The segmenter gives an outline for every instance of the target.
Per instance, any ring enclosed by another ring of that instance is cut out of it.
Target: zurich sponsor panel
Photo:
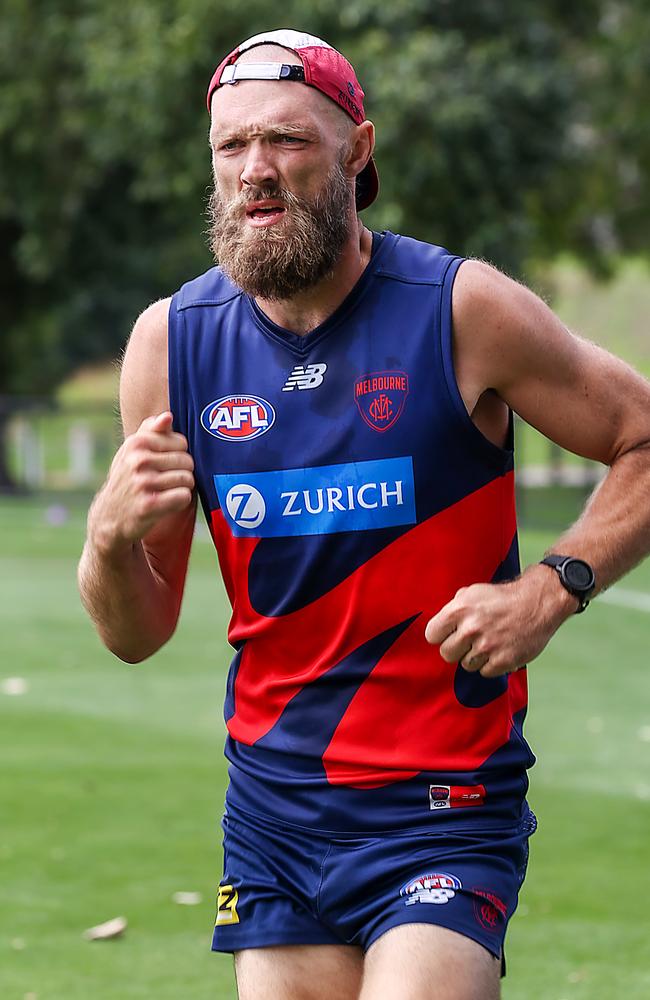
[[[410,456],[371,461],[243,474],[214,475],[214,482],[220,505],[234,536],[275,537],[332,533],[380,528],[416,523],[415,496],[412,460]]]

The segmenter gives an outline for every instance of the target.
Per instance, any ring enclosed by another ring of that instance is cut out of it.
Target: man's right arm
[[[180,610],[195,518],[193,463],[184,437],[172,430],[167,373],[167,322],[169,299],[152,304],[137,320],[125,354],[120,383],[120,406],[125,438],[112,463],[107,479],[89,510],[87,538],[79,566],[79,584],[82,600],[106,647],[127,662],[139,662],[158,650],[173,634]]]

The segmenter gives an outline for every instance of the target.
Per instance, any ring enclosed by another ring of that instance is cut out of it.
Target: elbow
[[[148,652],[136,652],[129,650],[125,650],[107,645],[107,647],[114,656],[123,662],[130,665],[136,665],[142,663],[155,653],[155,649]]]
[[[175,631],[175,627],[162,633],[146,635],[130,636],[117,636],[113,633],[103,632],[98,628],[100,638],[104,645],[115,657],[128,664],[133,665],[139,664],[150,658],[162,648],[169,640]]]

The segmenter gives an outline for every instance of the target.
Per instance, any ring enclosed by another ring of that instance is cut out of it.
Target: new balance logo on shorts
[[[404,897],[406,906],[418,903],[435,904],[439,905],[448,903],[456,895],[456,891],[463,887],[460,879],[449,873],[436,872],[419,876],[404,885],[400,890],[400,896]]]
[[[314,389],[322,384],[328,364],[322,363],[320,364],[296,365],[289,376],[282,390],[284,392],[290,391],[296,388],[300,390]]]

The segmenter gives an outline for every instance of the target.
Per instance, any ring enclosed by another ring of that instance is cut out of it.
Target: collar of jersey
[[[274,323],[260,308],[251,296],[244,296],[254,321],[264,334],[279,342],[297,355],[304,356],[310,351],[312,347],[333,332],[351,313],[358,306],[365,294],[380,261],[395,243],[397,238],[393,233],[385,232],[380,234],[373,232],[373,251],[370,261],[354,286],[344,300],[324,322],[304,335],[297,334]]]

